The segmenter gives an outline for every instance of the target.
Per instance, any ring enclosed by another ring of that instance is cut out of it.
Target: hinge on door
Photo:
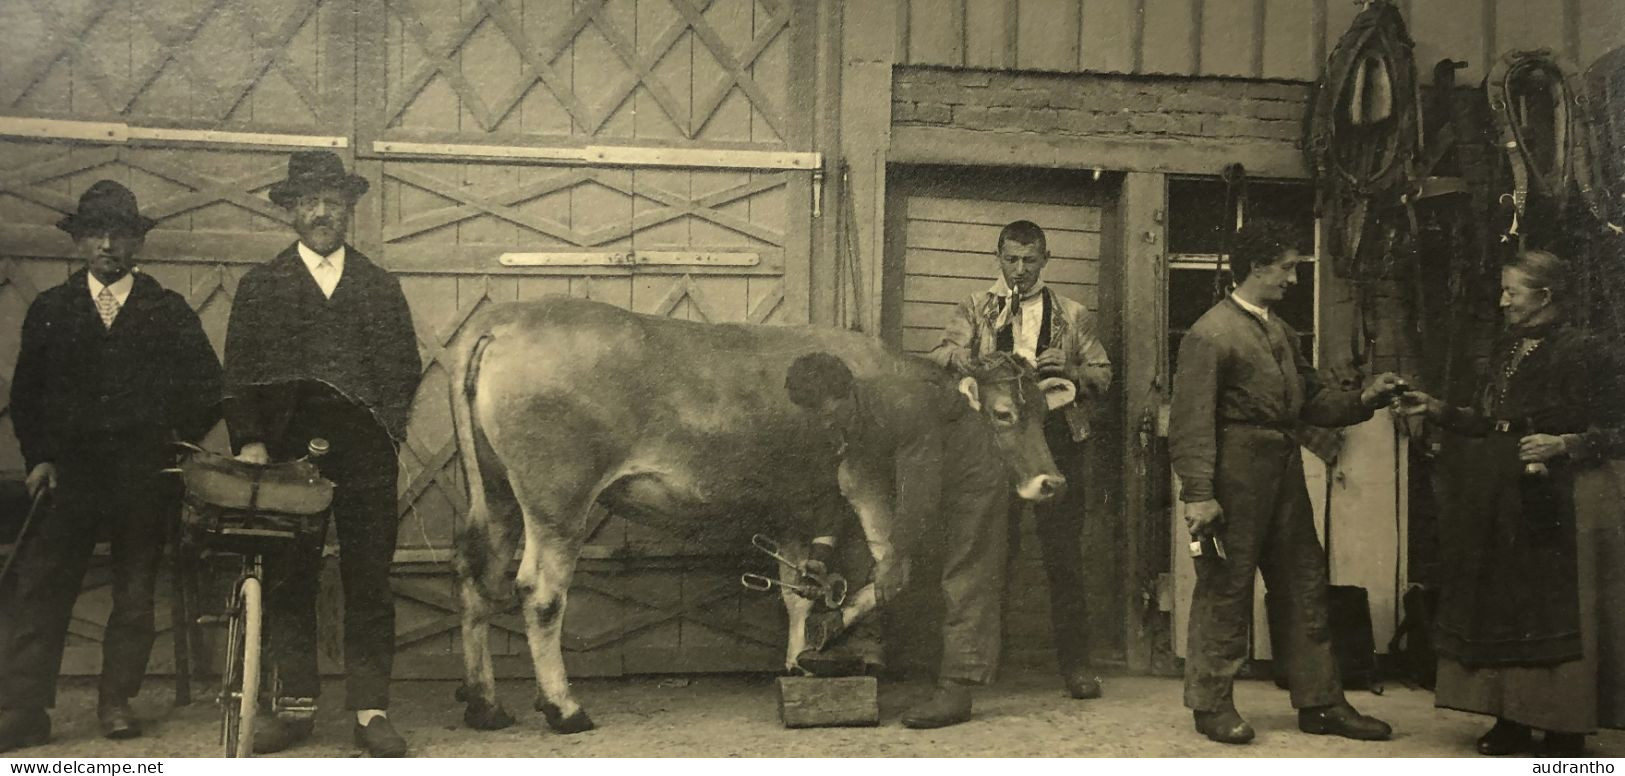
[[[813,170],[812,181],[812,216],[815,218],[821,217],[822,191],[825,176],[822,168]]]

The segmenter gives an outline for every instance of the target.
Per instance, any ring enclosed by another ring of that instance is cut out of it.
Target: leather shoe
[[[307,739],[313,732],[313,719],[284,719],[262,708],[261,713],[255,720],[253,750],[257,754],[268,754],[284,751]]]
[[[367,751],[370,756],[377,758],[397,758],[406,756],[408,745],[404,738],[397,733],[387,717],[380,716],[372,719],[364,726],[356,724],[354,728],[354,739],[356,746]]]
[[[1099,678],[1086,673],[1078,672],[1074,672],[1064,675],[1064,684],[1067,694],[1074,699],[1095,699],[1102,696],[1102,686]]]
[[[972,715],[972,700],[970,686],[961,683],[946,681],[938,684],[931,698],[909,710],[902,718],[902,725],[914,729],[930,729],[946,727],[968,721]]]
[[[1256,732],[1239,714],[1233,707],[1214,711],[1192,711],[1196,730],[1215,742],[1227,744],[1245,744],[1253,740]]]
[[[1298,714],[1300,731],[1318,735],[1335,735],[1351,739],[1371,741],[1387,740],[1392,734],[1391,727],[1380,720],[1359,713],[1345,701],[1325,706],[1301,709]]]
[[[8,752],[20,748],[43,745],[50,739],[51,722],[47,713],[41,708],[28,708],[26,709],[6,709],[0,712],[0,753]]]
[[[1496,724],[1477,740],[1475,748],[1478,753],[1487,756],[1504,756],[1514,754],[1528,750],[1531,740],[1531,729],[1525,725],[1498,718]]]
[[[109,702],[98,706],[97,716],[103,736],[109,739],[119,740],[139,737],[142,733],[140,725],[129,706],[126,702]]]
[[[1578,757],[1583,756],[1585,747],[1585,735],[1577,733],[1564,733],[1549,731],[1544,734],[1542,746],[1542,755],[1549,757]]]

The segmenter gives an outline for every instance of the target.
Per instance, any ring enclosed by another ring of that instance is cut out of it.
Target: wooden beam
[[[175,129],[144,127],[128,127],[128,139],[132,142],[145,141],[168,144],[174,143],[209,145],[257,146],[331,148],[347,148],[350,142],[346,136],[333,136]]]
[[[395,157],[466,159],[493,159],[547,163],[582,163],[608,166],[710,168],[772,170],[814,170],[822,166],[822,154],[814,152],[766,151],[725,149],[700,149],[668,147],[601,146],[559,147],[376,140],[371,145],[372,153]]]
[[[346,136],[338,136],[259,132],[248,132],[132,126],[122,123],[0,116],[0,136],[54,140],[85,141],[101,143],[141,143],[292,147],[345,148],[350,144]]]
[[[1217,175],[1222,165],[1231,161],[1243,163],[1250,173],[1263,177],[1302,179],[1310,176],[1302,152],[1293,143],[1262,140],[1250,143],[1237,139],[1207,138],[1182,139],[1119,137],[1049,136],[1013,133],[998,135],[980,131],[946,127],[903,126],[894,128],[887,160],[893,163],[949,164],[979,166],[1025,166]]]
[[[1124,586],[1125,650],[1130,671],[1149,672],[1156,646],[1144,615],[1148,606],[1155,606],[1156,577],[1169,566],[1162,540],[1167,515],[1148,499],[1154,479],[1166,478],[1165,464],[1157,453],[1155,420],[1169,388],[1164,374],[1166,270],[1164,217],[1166,176],[1158,173],[1130,173],[1125,175],[1118,206],[1121,298],[1124,312],[1123,355],[1119,370],[1127,427],[1123,440],[1124,482],[1126,581]]]

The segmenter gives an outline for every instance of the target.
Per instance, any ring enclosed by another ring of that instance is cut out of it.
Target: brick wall
[[[1308,84],[1238,79],[990,71],[911,66],[895,68],[892,110],[893,126],[936,126],[999,133],[1032,133],[1055,137],[1089,137],[1244,138],[1296,149],[1303,132],[1303,121],[1310,92]]]

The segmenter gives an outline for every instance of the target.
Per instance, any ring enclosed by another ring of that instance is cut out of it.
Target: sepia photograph
[[[121,772],[186,774],[190,758],[1451,758],[1537,773],[1611,773],[1625,736],[1625,0],[0,0],[0,756],[16,773]]]

